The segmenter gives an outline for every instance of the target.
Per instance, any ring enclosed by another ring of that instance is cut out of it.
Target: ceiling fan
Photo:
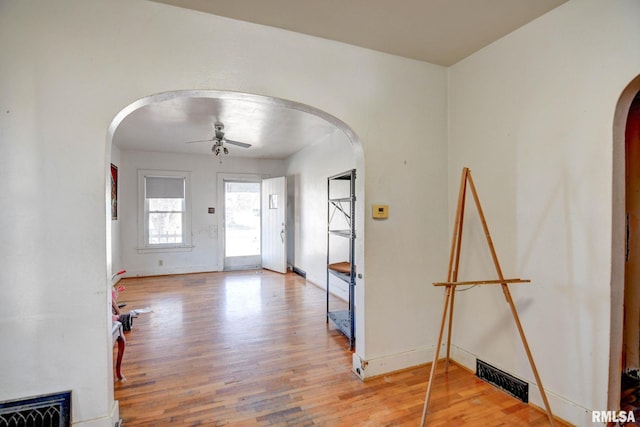
[[[229,154],[228,149],[223,145],[226,143],[237,146],[243,148],[247,148],[251,147],[251,144],[230,140],[226,139],[223,132],[224,124],[220,122],[217,122],[214,124],[215,134],[211,139],[192,141],[186,143],[213,142],[212,151],[216,156],[218,156],[223,153],[225,154]]]

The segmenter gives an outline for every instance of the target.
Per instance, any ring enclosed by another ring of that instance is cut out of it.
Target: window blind
[[[181,177],[145,177],[145,197],[148,199],[157,198],[161,199],[172,198],[185,198],[185,179]]]

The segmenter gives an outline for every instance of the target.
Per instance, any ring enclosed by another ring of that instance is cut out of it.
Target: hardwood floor
[[[125,426],[391,426],[417,426],[420,422],[429,371],[427,365],[362,382],[350,371],[351,357],[347,339],[325,321],[325,292],[293,274],[283,275],[264,271],[214,273],[123,279],[120,283],[127,288],[120,294],[120,302],[127,302],[124,312],[149,306],[153,311],[135,318],[132,331],[126,333],[127,341],[122,370],[127,380],[115,383],[115,399],[119,401],[121,417]],[[448,374],[440,373],[435,377],[427,425],[432,426],[548,426],[547,414],[536,408],[522,403],[478,379],[466,369],[454,364]]]

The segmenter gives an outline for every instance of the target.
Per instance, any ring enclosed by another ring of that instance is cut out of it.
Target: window
[[[189,175],[185,172],[155,171],[139,171],[139,181],[142,206],[140,210],[142,214],[142,229],[139,233],[141,242],[140,249],[165,248],[181,248],[190,247],[191,242],[190,217],[188,198],[189,191]]]

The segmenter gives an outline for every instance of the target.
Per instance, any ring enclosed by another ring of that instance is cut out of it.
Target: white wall
[[[327,235],[327,177],[356,168],[354,149],[348,139],[343,133],[336,130],[323,141],[319,141],[292,156],[286,160],[286,174],[294,194],[293,200],[295,205],[293,230],[294,265],[306,272],[308,280],[321,287],[326,287]],[[348,299],[348,286],[343,282],[332,282],[331,291],[343,299]],[[336,247],[335,249],[347,254],[344,247]],[[358,228],[361,232],[364,228],[361,224]]]
[[[611,277],[612,131],[614,111],[622,90],[640,71],[640,26],[640,1],[603,2],[592,0],[573,0],[450,68],[449,80],[449,213],[452,222],[462,166],[470,166],[505,276],[533,279],[533,285],[513,285],[511,289],[540,374],[555,413],[579,426],[592,422],[587,410],[607,410]],[[457,295],[454,341],[458,348],[457,358],[471,363],[476,356],[530,382],[533,376],[501,290],[481,287]],[[472,208],[466,216],[460,279],[496,278],[480,226]],[[542,405],[537,391],[531,397],[533,402]]]
[[[180,89],[211,89],[239,91],[289,99],[321,109],[347,123],[359,137],[365,153],[365,204],[389,203],[391,218],[383,224],[365,220],[366,270],[359,284],[359,322],[365,326],[365,336],[358,337],[357,354],[364,359],[389,361],[395,355],[422,354],[410,360],[401,357],[380,370],[427,360],[422,353],[433,346],[438,313],[430,308],[433,297],[439,303],[441,295],[429,287],[430,277],[441,278],[446,260],[446,72],[445,68],[280,30],[229,20],[150,2],[117,0],[61,0],[54,2],[3,1],[0,6],[0,93],[4,105],[0,114],[2,199],[5,210],[0,220],[3,239],[0,274],[1,294],[5,307],[0,313],[2,341],[12,343],[12,351],[0,352],[1,400],[66,389],[72,389],[74,425],[111,426],[114,414],[108,305],[111,265],[111,227],[107,195],[107,167],[111,160],[109,125],[121,109],[148,95]]]
[[[221,235],[218,224],[222,206],[218,206],[218,175],[222,173],[238,173],[259,175],[265,177],[284,175],[284,162],[279,160],[260,160],[229,156],[222,159],[212,156],[182,155],[156,152],[122,151],[122,166],[120,170],[121,196],[120,210],[121,214],[121,254],[123,265],[127,270],[127,276],[141,276],[213,271],[221,271],[223,266],[218,264]],[[178,171],[190,171],[191,193],[191,209],[192,249],[184,251],[169,251],[142,252],[138,250],[138,169]],[[215,214],[208,214],[208,207],[216,208]],[[158,264],[162,259],[162,267]]]

